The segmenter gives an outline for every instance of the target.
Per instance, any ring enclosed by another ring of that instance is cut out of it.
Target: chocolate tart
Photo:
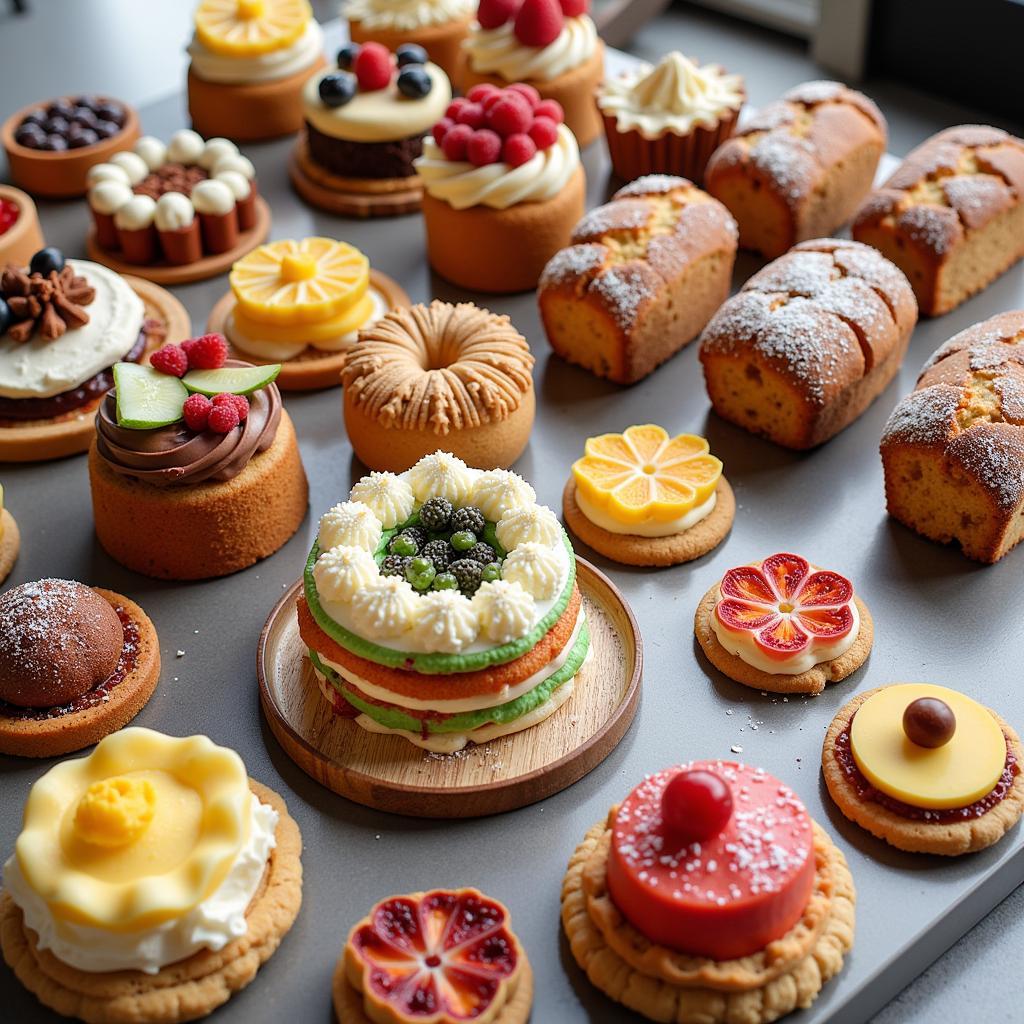
[[[6,201],[14,204],[18,210],[18,217],[8,230],[0,235],[0,266],[11,263],[21,266],[28,266],[32,256],[44,246],[44,241],[35,204],[29,195],[21,190],[12,186],[0,184],[0,202]]]

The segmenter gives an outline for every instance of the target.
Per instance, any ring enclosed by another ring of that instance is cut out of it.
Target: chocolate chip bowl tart
[[[176,341],[190,332],[188,313],[171,294],[154,285],[115,272],[92,262],[66,259],[59,249],[48,247],[35,252],[27,267],[9,263],[0,273],[0,461],[41,461],[86,451],[92,438],[95,410],[113,382],[112,367],[116,362],[138,363],[166,340]]]
[[[279,549],[297,530],[307,508],[308,486],[292,425],[274,380],[281,365],[257,366],[228,358],[224,337],[212,334],[157,350],[149,367],[120,362],[114,369],[115,388],[100,406],[88,462],[96,532],[102,547],[122,565],[149,576],[168,579],[196,579],[224,576],[249,566]]]

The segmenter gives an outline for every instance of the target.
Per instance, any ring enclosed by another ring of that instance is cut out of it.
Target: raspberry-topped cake
[[[865,604],[855,594],[851,581],[834,571],[816,568],[800,555],[779,552],[759,562],[732,568],[704,596],[695,614],[695,632],[706,657],[723,673],[746,686],[774,692],[820,693],[827,683],[843,680],[865,662],[873,642],[873,622]]]
[[[827,733],[822,750],[822,768],[828,790],[843,814],[870,832],[894,846],[907,851],[953,856],[984,849],[999,840],[1024,814],[1024,779],[1021,768],[1024,752],[1017,732],[995,712],[958,691],[928,683],[887,685],[858,695],[838,712]]]
[[[656,1021],[770,1021],[813,1002],[824,983],[842,968],[843,957],[852,948],[855,894],[845,858],[788,787],[762,769],[725,761],[697,761],[649,774],[601,823],[591,828],[571,859],[562,890],[562,920],[574,957],[595,985],[628,1007]],[[764,1015],[740,1015],[743,1007],[764,1007]]]
[[[402,474],[375,472],[355,483],[348,499],[321,516],[317,541],[309,555],[298,610],[300,631],[323,695],[337,713],[369,731],[399,736],[429,751],[448,752],[528,728],[555,713],[573,694],[575,678],[587,656],[590,640],[571,544],[551,510],[536,504],[532,486],[508,470],[477,471],[449,453],[435,452]]]

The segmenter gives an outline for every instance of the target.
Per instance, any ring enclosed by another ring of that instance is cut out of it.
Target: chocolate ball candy
[[[46,134],[42,129],[39,124],[32,122],[20,126],[15,134],[15,140],[18,144],[31,149],[36,149],[40,148],[47,138]]]
[[[422,65],[426,63],[428,59],[427,51],[420,45],[412,43],[401,44],[396,50],[395,54],[398,67],[402,67],[408,65]]]
[[[93,128],[98,120],[94,112],[89,107],[79,106],[75,108],[72,118],[72,124],[77,124],[85,128]]]
[[[937,698],[929,697],[922,697],[910,703],[905,710],[902,721],[904,731],[909,740],[916,745],[927,748],[938,748],[948,743],[955,733],[956,725],[955,715],[949,705]]]
[[[34,124],[40,126],[44,124],[48,118],[47,111],[41,107],[31,111],[23,117],[21,124],[24,125]]]
[[[84,107],[93,110],[100,101],[98,99],[95,95],[88,94],[84,94],[74,98],[73,102],[76,107]]]
[[[720,834],[732,817],[733,801],[731,790],[723,778],[709,770],[681,770],[668,782],[662,795],[661,809],[663,824],[668,835],[674,840],[685,843],[706,841]]]
[[[109,138],[115,135],[121,130],[119,126],[111,120],[99,119],[96,123],[94,130],[101,139]]]
[[[68,144],[70,148],[82,148],[88,146],[93,145],[99,141],[99,137],[93,129],[89,128],[80,128],[77,132],[69,133],[68,140]]]
[[[112,122],[119,127],[123,126],[125,119],[125,111],[122,105],[118,103],[108,101],[94,105],[94,112],[99,119]]]
[[[50,103],[47,108],[47,113],[50,118],[57,117],[61,117],[68,119],[73,115],[74,107],[71,102],[65,99],[59,99]]]
[[[57,134],[62,135],[67,132],[70,123],[68,119],[62,116],[51,116],[42,126],[43,130],[48,134]]]
[[[46,136],[38,148],[43,151],[65,151],[68,147],[67,142],[63,135],[51,134]]]

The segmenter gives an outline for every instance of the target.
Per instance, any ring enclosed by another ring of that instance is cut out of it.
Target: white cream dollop
[[[421,503],[435,497],[443,497],[457,507],[464,505],[468,498],[473,482],[473,475],[464,461],[447,452],[437,451],[420,459],[409,471],[409,479],[415,498]]]
[[[350,500],[367,506],[385,529],[391,529],[408,520],[415,507],[415,498],[412,488],[404,478],[393,473],[373,471],[355,483],[350,492]]]
[[[506,551],[510,552],[519,545],[526,542],[534,542],[550,546],[561,540],[562,530],[557,518],[549,507],[532,504],[527,506],[507,511],[496,524],[495,532],[499,542]]]
[[[156,228],[161,231],[168,231],[181,230],[189,227],[195,219],[195,210],[190,199],[181,193],[169,192],[164,194],[157,200],[154,218]]]
[[[182,916],[148,928],[122,932],[81,925],[55,916],[46,902],[29,884],[14,855],[4,864],[3,885],[24,915],[25,924],[36,934],[38,948],[50,950],[60,962],[89,973],[135,970],[154,975],[167,965],[180,961],[204,949],[218,951],[247,932],[246,910],[259,887],[271,850],[275,847],[278,812],[252,794],[250,834],[225,877],[211,895]]]
[[[717,503],[717,495],[715,491],[702,503],[676,519],[664,522],[660,522],[652,518],[635,523],[626,524],[616,520],[608,510],[597,505],[588,498],[578,487],[574,497],[580,510],[587,519],[599,527],[611,533],[652,538],[678,535],[691,528],[711,515]]]
[[[502,566],[502,578],[509,582],[516,583],[536,600],[550,600],[560,592],[563,582],[563,562],[557,550],[551,546],[533,541],[527,541],[520,544],[506,556]]]
[[[318,594],[325,600],[349,603],[357,592],[379,577],[379,571],[372,555],[364,548],[341,544],[320,555],[313,569],[313,574]]]
[[[215,178],[201,181],[193,188],[191,196],[192,202],[197,212],[201,214],[212,215],[225,215],[234,210],[236,199],[230,188],[224,182]]]
[[[203,151],[198,160],[199,166],[211,172],[217,161],[225,157],[239,153],[237,145],[228,139],[217,136],[206,141]]]
[[[390,29],[406,31],[449,23],[466,17],[476,8],[476,0],[348,0],[343,7],[343,14],[351,22],[359,22],[364,29]]]
[[[326,551],[342,545],[362,548],[372,553],[379,545],[382,534],[382,523],[366,504],[351,500],[337,504],[321,516],[318,532],[318,543],[321,550]]]
[[[132,199],[133,193],[127,181],[127,176],[123,182],[115,177],[99,179],[90,189],[88,199],[90,207],[97,212],[106,215],[112,215]]]
[[[481,630],[488,639],[499,644],[504,644],[523,636],[532,628],[534,617],[534,598],[517,582],[502,579],[482,582],[471,602],[476,613]]]
[[[217,174],[213,180],[223,183],[229,188],[235,200],[240,201],[245,199],[250,195],[252,188],[250,181],[243,175],[236,171],[225,170]]]
[[[358,591],[353,597],[351,603],[351,615],[353,623],[360,634],[372,640],[397,637],[414,627],[420,615],[423,601],[403,577],[379,576]]]
[[[485,518],[496,523],[506,511],[533,504],[536,500],[536,494],[532,486],[520,476],[508,470],[496,469],[482,473],[477,479],[472,489],[470,501],[483,512]]]
[[[440,590],[429,592],[418,598],[416,602],[420,605],[419,616],[413,628],[413,635],[425,652],[458,652],[473,643],[478,634],[478,617],[470,600],[456,590]]]
[[[134,186],[146,178],[149,173],[149,168],[143,158],[136,153],[129,151],[124,151],[114,154],[110,159],[110,163],[121,168],[127,174],[129,183]]]
[[[172,135],[167,146],[166,157],[169,162],[193,165],[198,162],[206,144],[202,137],[196,132],[189,129],[181,129]]]
[[[531,81],[549,81],[584,64],[593,55],[598,44],[597,29],[592,19],[585,14],[565,19],[561,32],[551,43],[544,47],[528,46],[520,42],[514,32],[514,18],[494,29],[484,30],[477,23],[465,44],[470,65],[475,71],[487,74],[494,74],[508,82]]]
[[[156,209],[156,202],[148,195],[133,195],[130,199],[117,209],[114,215],[115,226],[123,230],[141,230],[153,225]]]
[[[134,151],[145,163],[150,171],[155,171],[166,162],[167,147],[161,140],[153,136],[143,136],[135,142]]]
[[[122,166],[112,163],[106,162],[95,165],[88,170],[86,177],[87,186],[93,187],[103,181],[116,181],[127,186],[131,184],[128,174]]]
[[[210,173],[215,177],[227,171],[233,171],[241,174],[249,180],[253,180],[256,175],[254,166],[250,160],[239,152],[231,154],[226,154],[219,157],[210,169]]]

